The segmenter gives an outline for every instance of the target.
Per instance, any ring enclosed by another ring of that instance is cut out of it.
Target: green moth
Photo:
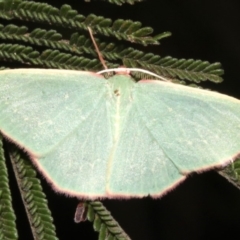
[[[189,173],[195,171],[199,172],[210,168],[222,166],[234,160],[240,152],[240,100],[218,93],[156,80],[142,80],[136,83],[129,75],[116,75],[108,79],[104,79],[101,75],[89,72],[65,70],[26,69],[0,71],[0,129],[2,134],[27,152],[34,164],[44,176],[52,185],[56,191],[86,199],[105,198],[127,198],[148,196],[159,197],[185,179]]]

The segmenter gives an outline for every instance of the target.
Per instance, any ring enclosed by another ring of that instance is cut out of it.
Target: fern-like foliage
[[[23,45],[13,44],[0,44],[0,59],[22,63],[29,65],[36,66],[41,66],[47,68],[69,69],[80,70],[80,69],[85,70],[92,70],[92,71],[101,69],[101,64],[98,59],[91,59],[79,56],[75,56],[71,54],[64,53],[57,50],[48,49],[44,51],[40,54],[39,52],[35,50],[31,47],[27,47]],[[107,65],[111,67],[116,67],[117,65],[111,64]]]
[[[223,70],[221,68],[221,63],[216,63],[212,64],[206,61],[197,60],[189,59],[188,60],[184,59],[179,59],[173,58],[169,56],[162,58],[150,53],[151,54],[146,54],[141,57],[137,54],[135,56],[131,56],[132,59],[128,59],[126,56],[123,60],[124,64],[131,67],[135,67],[142,68],[144,67],[153,72],[159,75],[165,76],[166,78],[192,81],[196,83],[200,83],[202,81],[209,80],[218,83],[222,81],[221,75],[223,74]]]
[[[24,47],[24,45],[0,45],[1,52],[0,53],[2,58],[17,61],[24,63],[42,66],[50,68],[54,68],[100,70],[102,66],[98,59],[97,55],[92,42],[89,38],[76,32],[71,35],[69,41],[63,40],[61,34],[54,30],[35,29],[29,33],[27,27],[21,26],[19,27],[11,24],[6,26],[0,25],[0,39],[7,40],[14,40],[23,43],[27,43],[38,46],[43,46],[48,48],[57,49],[56,51],[48,49],[41,54],[29,47]],[[193,81],[198,84],[201,81],[209,80],[215,82],[221,82],[222,80],[221,76],[223,73],[220,63],[209,64],[209,62],[190,59],[189,60],[183,59],[179,60],[168,56],[163,58],[157,55],[150,53],[147,54],[142,51],[135,49],[131,47],[125,48],[124,45],[117,45],[113,43],[100,42],[98,38],[96,41],[103,56],[107,60],[107,66],[111,68],[121,65],[122,63],[127,67],[135,67],[144,68],[171,79],[180,81],[185,80]],[[133,75],[138,79],[150,77],[140,73],[134,73]],[[83,55],[91,57],[90,59],[79,55]],[[15,56],[15,51],[18,51],[18,56]],[[63,53],[67,51],[68,53]]]
[[[55,229],[49,208],[48,209],[47,201],[46,197],[42,190],[40,182],[36,177],[36,172],[31,164],[27,158],[25,157],[14,148],[11,152],[10,156],[14,171],[17,181],[18,185],[28,218],[32,231],[34,239],[39,240],[57,240]]]
[[[53,25],[65,27],[83,32],[90,26],[95,34],[110,37],[115,37],[120,40],[124,40],[145,45],[148,44],[158,44],[160,39],[165,38],[171,34],[167,32],[153,37],[149,35],[154,31],[149,27],[141,28],[142,24],[139,22],[135,22],[128,20],[119,19],[114,22],[110,19],[91,14],[86,17],[79,14],[68,5],[63,5],[60,10],[47,4],[26,1],[10,0],[0,3],[0,16],[6,19],[24,19],[25,21],[48,22]],[[42,46],[49,48],[56,49],[56,51],[47,50],[34,59],[26,58],[27,62],[46,67],[58,68],[79,69],[99,70],[102,68],[97,56],[91,40],[84,33],[76,32],[72,33],[69,40],[63,39],[61,34],[55,30],[35,29],[31,32],[24,26],[19,26],[9,25],[5,26],[1,25],[1,29],[0,38],[6,40],[12,40],[37,46]],[[223,71],[219,63],[212,64],[198,60],[194,60],[178,59],[170,57],[163,57],[150,53],[146,53],[131,47],[126,48],[123,44],[119,45],[111,42],[105,42],[96,38],[100,50],[107,63],[107,67],[115,67],[123,64],[127,67],[137,67],[144,68],[171,79],[180,81],[187,80],[197,82],[208,80],[221,83]],[[149,77],[139,73],[134,75],[137,79]],[[65,66],[60,65],[63,58],[68,60]],[[75,53],[78,57],[70,56]],[[40,56],[46,56],[45,60]],[[52,58],[53,62],[47,62]],[[85,55],[84,58],[78,56]],[[25,59],[19,59],[20,62]],[[63,51],[68,53],[60,53]],[[92,61],[87,57],[91,57]],[[56,59],[57,62],[53,63]]]
[[[15,224],[16,217],[12,207],[12,202],[9,185],[7,169],[4,156],[3,146],[2,142],[2,138],[0,135],[0,239],[2,240],[6,239],[7,240],[16,240],[18,239],[18,235],[16,227],[16,222]]]
[[[78,30],[87,30],[87,27],[91,27],[94,32],[102,35],[107,36],[115,37],[120,40],[124,40],[137,43],[140,43],[144,45],[153,44],[159,44],[158,40],[166,36],[166,34],[162,35],[162,34],[153,37],[149,36],[154,30],[150,27],[143,27],[142,29],[142,24],[139,22],[135,22],[128,20],[119,19],[113,22],[111,19],[98,16],[91,14],[86,17],[77,13],[77,11],[72,9],[69,5],[63,5],[60,10],[45,3],[40,3],[28,1],[13,0],[4,1],[0,3],[0,17],[10,20],[11,19],[23,19],[27,21],[46,23],[57,26],[62,26],[73,29]]]
[[[86,202],[85,205],[87,209],[87,216],[88,220],[93,222],[93,226],[95,231],[99,232],[99,240],[103,240],[108,239],[108,240],[112,239],[121,240],[130,240],[129,236],[124,232],[120,226],[111,215],[111,213],[103,206],[101,202],[97,201],[93,201],[91,202]]]

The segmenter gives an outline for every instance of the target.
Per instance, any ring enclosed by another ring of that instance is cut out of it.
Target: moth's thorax
[[[136,83],[133,79],[128,76],[124,75],[116,75],[108,80],[109,92],[109,102],[108,109],[111,121],[112,129],[114,129],[113,133],[113,137],[114,139],[118,139],[125,124],[126,119],[128,119],[127,116],[131,107],[133,99],[133,90]]]
[[[122,103],[126,100],[128,101],[128,100],[131,95],[132,90],[134,86],[136,83],[133,79],[128,76],[124,75],[115,75],[115,76],[109,79],[108,81],[110,88],[111,93],[114,99],[115,98],[120,98]]]

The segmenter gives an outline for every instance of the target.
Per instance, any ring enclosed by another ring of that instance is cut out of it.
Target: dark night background
[[[83,0],[59,1],[48,2],[58,7],[65,3],[69,4],[80,13],[85,15],[92,13],[113,19],[122,18],[142,22],[144,26],[150,26],[154,28],[156,34],[166,31],[172,32],[172,36],[161,41],[161,46],[149,46],[146,51],[164,56],[168,55],[178,58],[191,58],[205,60],[212,62],[221,62],[225,71],[224,82],[218,85],[211,83],[202,85],[220,92],[240,98],[239,82],[240,60],[240,1],[212,0],[150,0],[132,5],[125,5],[121,7],[96,0],[86,4]],[[155,200],[149,198],[129,200],[114,200],[102,201],[112,213],[115,218],[133,240],[168,240],[181,239],[188,240],[231,239],[239,237],[240,215],[240,191],[226,180],[215,172],[207,172],[203,174],[193,174],[182,184],[162,198]],[[92,223],[86,222],[76,225],[73,220],[75,209],[78,203],[78,199],[70,198],[55,193],[43,179],[43,185],[49,201],[49,206],[52,212],[56,226],[59,239],[64,240],[85,240],[98,239],[98,234],[92,230]],[[21,240],[31,240],[32,238],[18,192],[17,188],[14,184],[12,177],[14,197],[14,205],[18,218],[17,222]]]

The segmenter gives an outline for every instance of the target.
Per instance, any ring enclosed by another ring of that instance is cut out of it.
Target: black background
[[[150,0],[133,5],[125,5],[120,7],[96,0],[89,3],[82,1],[58,1],[48,2],[58,7],[65,3],[69,4],[80,13],[85,15],[92,13],[115,19],[122,18],[142,22],[144,26],[152,26],[155,34],[165,31],[172,31],[172,37],[162,40],[160,46],[149,46],[146,50],[162,56],[168,55],[178,58],[191,58],[205,60],[212,62],[221,62],[225,71],[224,82],[217,85],[211,83],[202,85],[220,92],[240,98],[239,80],[240,58],[240,2],[236,0],[227,1],[223,0]],[[174,190],[160,199],[154,200],[149,198],[129,200],[108,200],[103,202],[123,228],[133,240],[160,240],[182,239],[186,240],[231,239],[239,237],[240,212],[240,191],[215,172],[209,172],[202,174],[193,174],[183,183]],[[56,194],[43,179],[44,189],[47,195],[56,226],[58,237],[62,240],[75,240],[98,239],[98,234],[92,231],[92,223],[86,222],[76,225],[73,220],[75,209],[79,200]],[[20,239],[27,240],[32,238],[18,192],[17,188],[14,184],[14,180],[12,177],[14,204],[18,218],[17,222],[19,229]]]

